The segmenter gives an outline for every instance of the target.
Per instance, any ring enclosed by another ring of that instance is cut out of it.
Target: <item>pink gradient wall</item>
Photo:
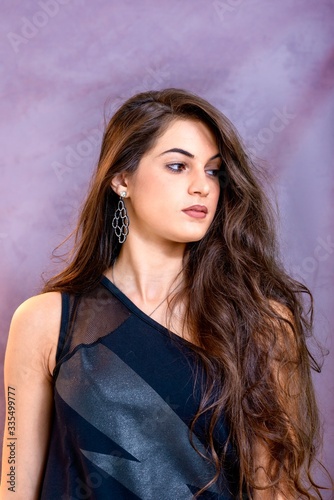
[[[3,359],[10,318],[15,309],[23,300],[40,290],[42,271],[51,272],[50,253],[71,229],[98,156],[105,110],[108,117],[123,100],[138,91],[172,86],[185,88],[204,96],[228,115],[236,125],[251,151],[261,159],[269,173],[279,208],[281,220],[279,229],[283,259],[293,275],[308,284],[315,296],[315,334],[330,351],[320,375],[315,374],[314,379],[325,430],[324,460],[329,470],[334,471],[334,358],[333,334],[334,312],[333,157],[333,78],[334,46],[333,37],[334,1],[314,0],[221,0],[117,1],[51,0],[30,1],[8,0],[3,4],[0,21],[1,37],[0,118],[1,122],[0,273],[0,354]],[[3,424],[4,405],[1,393],[1,428]]]

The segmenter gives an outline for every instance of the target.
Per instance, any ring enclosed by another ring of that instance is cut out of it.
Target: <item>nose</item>
[[[208,196],[208,195],[210,191],[209,180],[206,173],[204,172],[199,173],[198,171],[191,176],[188,191],[191,194],[196,194],[204,197]]]

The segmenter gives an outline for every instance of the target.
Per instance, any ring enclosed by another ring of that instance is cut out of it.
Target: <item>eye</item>
[[[167,168],[174,173],[178,173],[185,169],[185,164],[183,163],[171,163],[166,165]]]
[[[214,177],[218,177],[220,170],[221,169],[210,169],[206,170],[206,172],[209,176]]]

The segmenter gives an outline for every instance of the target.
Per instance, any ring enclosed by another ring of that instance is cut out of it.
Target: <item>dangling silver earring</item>
[[[118,204],[118,206],[115,212],[112,222],[112,226],[114,230],[120,244],[124,243],[127,237],[129,230],[129,220],[126,208],[123,199],[127,194],[125,190],[120,193],[120,198]]]

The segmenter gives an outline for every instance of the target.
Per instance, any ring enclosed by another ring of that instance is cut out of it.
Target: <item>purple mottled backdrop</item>
[[[282,254],[287,267],[294,276],[309,285],[315,296],[315,332],[321,342],[330,350],[321,374],[314,377],[325,433],[323,458],[329,470],[334,471],[334,354],[333,336],[334,312],[333,157],[333,84],[334,42],[333,35],[334,1],[314,0],[169,0],[165,2],[154,0],[96,0],[92,2],[81,0],[6,0],[1,5],[1,90],[0,113],[1,126],[0,269],[0,353],[2,362],[11,314],[21,302],[41,289],[41,272],[51,272],[50,255],[53,249],[70,231],[87,188],[87,183],[98,156],[105,112],[108,117],[123,100],[138,91],[172,86],[185,88],[200,94],[221,109],[235,123],[249,148],[265,165],[275,192],[281,219],[279,228]],[[1,427],[3,422],[4,406],[1,393]]]

